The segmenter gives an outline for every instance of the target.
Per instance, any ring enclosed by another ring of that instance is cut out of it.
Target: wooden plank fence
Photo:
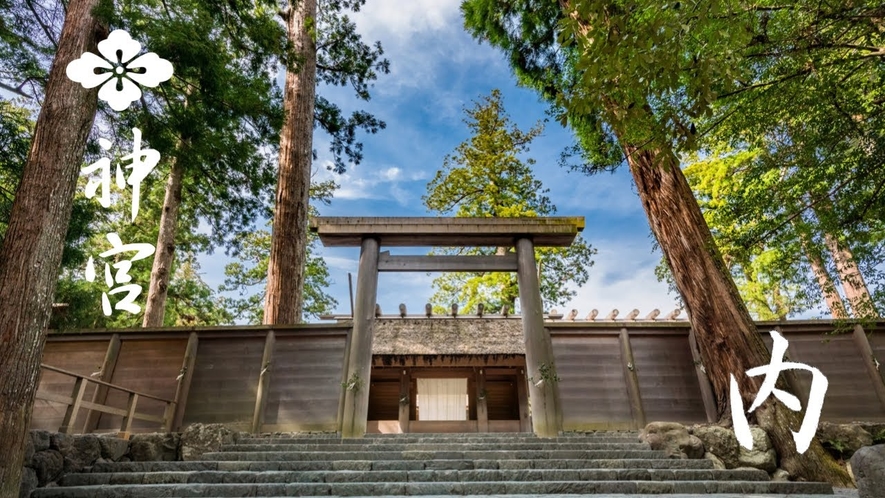
[[[191,423],[223,423],[245,431],[337,430],[339,418],[343,361],[352,322],[343,319],[334,323],[276,326],[108,330],[48,334],[43,369],[31,428],[72,431],[155,431],[162,425],[176,431]],[[628,320],[575,319],[576,311],[563,321],[552,312],[545,323],[552,339],[565,430],[638,428],[651,421],[705,422],[717,416],[706,372],[711,366],[700,363],[688,322],[670,315],[659,321],[654,313],[643,320],[631,312]],[[777,329],[789,340],[788,358],[819,368],[830,382],[821,420],[885,422],[885,382],[879,362],[885,362],[885,321],[865,329],[856,325],[835,336],[832,321],[759,322],[759,331],[770,346],[767,331]],[[497,319],[520,329],[520,316],[459,317],[433,318],[463,321]],[[807,390],[810,377],[796,376],[799,390]],[[377,322],[402,320],[402,314],[379,318]]]
[[[45,345],[44,361],[48,366],[41,377],[31,428],[56,431],[63,426],[70,432],[119,431],[127,413],[129,393],[138,393],[138,415],[125,420],[132,432],[156,432],[162,425],[176,431],[191,423],[222,423],[246,432],[255,428],[262,431],[336,430],[343,356],[350,323],[285,326],[137,329],[80,331],[63,333],[51,331]],[[79,404],[64,403],[72,399],[75,386],[81,400]],[[108,389],[103,393],[95,389],[95,385]]]
[[[716,420],[715,402],[705,371],[716,366],[701,364],[688,321],[587,321],[548,322],[546,326],[551,333],[563,407],[564,430],[605,429],[636,429],[651,421],[670,421],[686,423],[701,423]],[[885,422],[885,367],[878,365],[885,357],[885,322],[878,322],[868,329],[858,325],[844,327],[834,335],[835,323],[827,320],[756,323],[766,345],[770,348],[769,330],[778,330],[789,342],[788,359],[820,369],[830,382],[820,420],[836,422],[866,421]],[[797,377],[797,394],[802,400],[810,388],[810,374],[800,372]]]

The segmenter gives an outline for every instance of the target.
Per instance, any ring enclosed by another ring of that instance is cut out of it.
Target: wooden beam
[[[711,383],[706,373],[698,347],[695,335],[693,329],[689,329],[689,345],[693,360],[708,423],[716,423],[718,420],[718,414],[716,402]]]
[[[310,230],[318,234],[324,246],[360,246],[363,238],[370,237],[378,238],[386,247],[412,247],[433,246],[454,247],[458,246],[491,247],[508,247],[514,244],[515,235],[532,238],[537,247],[552,246],[566,247],[572,244],[577,234],[583,230],[585,223],[583,217],[531,217],[509,218],[470,217],[460,218],[416,217],[311,217]]]
[[[372,348],[375,306],[377,295],[379,249],[380,245],[378,239],[366,237],[362,241],[358,275],[353,328],[348,369],[348,378],[346,382],[344,412],[342,423],[342,438],[361,438],[366,436],[370,381],[372,361]]]
[[[197,357],[199,342],[197,332],[191,332],[189,336],[180,372],[177,381],[176,393],[174,398],[175,406],[175,411],[173,417],[171,431],[180,432],[186,410],[188,396],[190,387],[194,372],[195,362]]]
[[[390,255],[388,250],[380,254],[377,271],[382,272],[478,272],[494,271],[513,272],[517,270],[516,254],[511,253],[501,256],[480,256],[458,255],[451,256],[433,255],[429,256],[413,255]]]
[[[121,345],[120,335],[115,333],[109,338],[108,348],[103,362],[100,368],[100,373],[97,379],[107,382],[111,382],[113,377]],[[101,412],[90,410],[87,414],[83,430],[84,433],[91,433],[97,429],[101,416]],[[102,405],[106,403],[108,391],[109,387],[102,385],[97,385],[92,397],[91,403]]]
[[[267,402],[269,388],[270,386],[271,368],[273,361],[273,354],[275,343],[275,337],[273,329],[267,332],[256,396],[256,401],[251,428],[252,433],[259,433],[264,420],[264,414]]]
[[[640,429],[645,427],[646,423],[646,418],[642,401],[638,377],[631,345],[628,332],[626,328],[622,328],[619,335],[623,369],[626,382],[629,402],[635,429]]]
[[[399,422],[402,433],[409,433],[410,417],[410,411],[411,397],[410,393],[411,387],[411,376],[408,369],[403,369],[400,378],[399,411]]]
[[[863,327],[859,324],[855,324],[853,334],[854,340],[874,388],[874,390],[884,412],[885,410],[885,381],[879,368],[879,365]]]
[[[529,395],[531,399],[533,432],[540,437],[555,437],[562,431],[562,416],[559,400],[554,357],[549,331],[544,327],[543,304],[541,300],[539,283],[533,243],[529,238],[519,238],[516,243],[518,262],[517,276],[522,317],[522,325],[525,343],[526,363],[529,379]]]

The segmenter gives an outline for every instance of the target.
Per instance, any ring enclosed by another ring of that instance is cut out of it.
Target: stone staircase
[[[766,472],[754,469],[714,470],[711,461],[667,459],[663,452],[653,451],[630,431],[587,434],[569,434],[553,439],[540,439],[528,434],[435,434],[371,435],[359,440],[344,440],[334,435],[278,435],[243,438],[215,453],[205,453],[203,461],[98,463],[82,473],[65,475],[58,487],[40,488],[32,493],[32,498],[107,498],[298,496],[463,495],[640,494],[754,494],[830,495],[834,492],[827,483],[771,482]]]

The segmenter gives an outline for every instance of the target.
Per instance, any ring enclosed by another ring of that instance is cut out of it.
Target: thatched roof
[[[443,319],[415,319],[403,318],[381,319],[375,321],[373,339],[373,354],[378,355],[502,355],[525,354],[524,340],[520,321],[504,319],[459,318]]]

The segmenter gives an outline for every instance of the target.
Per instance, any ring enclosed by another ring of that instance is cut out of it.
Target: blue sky
[[[364,162],[339,176],[324,169],[329,160],[327,138],[318,132],[314,141],[321,158],[315,166],[317,180],[332,178],[341,185],[330,206],[321,206],[323,216],[429,216],[421,201],[427,185],[447,154],[470,135],[463,121],[463,108],[495,88],[501,89],[505,106],[513,121],[525,129],[544,117],[546,108],[532,91],[518,87],[501,53],[486,44],[479,44],[463,30],[458,0],[369,0],[362,11],[352,16],[366,42],[380,41],[391,64],[391,73],[376,80],[370,103],[357,101],[349,89],[324,87],[317,90],[347,110],[366,109],[387,123],[387,128],[375,136],[364,136]],[[666,285],[656,281],[653,270],[661,255],[653,251],[648,225],[626,167],[616,173],[590,177],[566,171],[556,164],[561,150],[572,143],[570,132],[553,121],[547,124],[544,135],[532,144],[530,156],[536,159],[535,172],[550,191],[549,195],[561,215],[586,217],[585,239],[598,250],[589,280],[570,304],[559,311],[576,308],[582,317],[595,307],[603,316],[616,307],[622,316],[637,307],[643,315],[658,307],[664,314],[675,307],[674,297],[668,294]],[[422,273],[384,273],[379,279],[378,302],[386,313],[395,311],[399,303],[405,303],[411,312],[419,312],[432,294],[432,277]],[[334,282],[329,291],[339,302],[338,313],[349,313],[347,273],[357,273],[358,248],[323,248]],[[225,259],[221,252],[201,259],[203,278],[214,287],[222,282]]]

